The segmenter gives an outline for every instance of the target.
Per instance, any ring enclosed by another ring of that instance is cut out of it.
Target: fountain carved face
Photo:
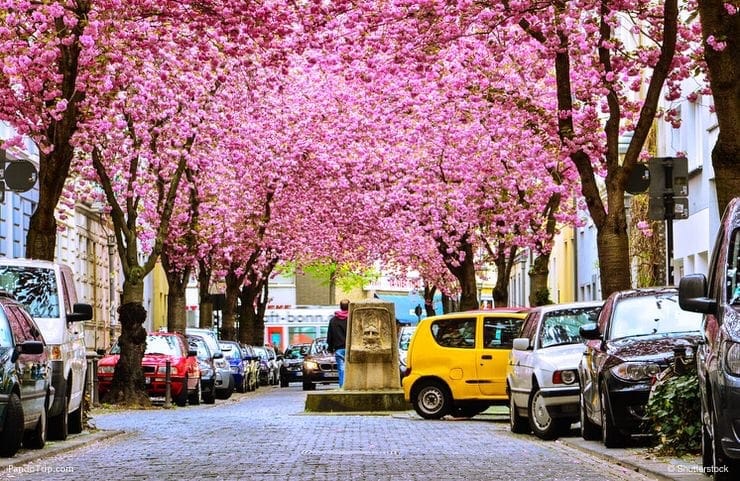
[[[379,326],[377,324],[377,319],[368,319],[368,323],[364,326],[363,331],[363,347],[368,350],[376,350],[381,348],[381,339]]]

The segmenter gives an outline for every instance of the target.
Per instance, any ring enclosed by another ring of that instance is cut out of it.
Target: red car
[[[146,390],[150,397],[164,397],[166,389],[166,361],[170,360],[171,398],[179,406],[184,406],[189,402],[197,405],[200,401],[200,372],[196,355],[196,351],[190,351],[187,341],[181,334],[165,332],[152,332],[147,335],[145,354],[142,359],[142,367],[144,374]],[[98,391],[101,398],[109,391],[112,383],[115,367],[119,359],[120,347],[116,344],[111,349],[108,355],[104,356],[98,363]]]

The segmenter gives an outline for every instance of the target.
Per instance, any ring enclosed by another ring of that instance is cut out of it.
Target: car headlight
[[[318,363],[314,361],[306,361],[304,364],[305,368],[308,370],[314,370],[318,369]]]
[[[98,366],[98,373],[101,374],[113,374],[115,369],[115,366]]]
[[[577,373],[573,370],[561,370],[553,372],[552,380],[553,384],[566,384],[570,385],[577,381]]]
[[[651,379],[656,376],[661,370],[660,366],[656,363],[644,362],[626,362],[610,368],[610,371],[614,376],[622,380],[629,381],[643,381]]]
[[[166,373],[166,366],[159,366],[157,369],[157,374],[165,375]],[[171,366],[170,371],[170,376],[174,376],[178,375],[178,371],[177,367],[173,366]]]
[[[728,373],[735,376],[740,376],[740,343],[737,343],[728,341],[723,344],[723,349],[725,352],[724,358],[725,362],[725,368]]]

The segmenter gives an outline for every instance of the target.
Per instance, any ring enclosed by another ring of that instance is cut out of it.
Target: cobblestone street
[[[101,430],[120,430],[126,433],[63,454],[20,466],[5,466],[0,474],[0,479],[49,480],[73,479],[242,480],[374,480],[401,481],[518,479],[523,480],[630,480],[651,479],[626,468],[608,463],[559,442],[544,442],[528,436],[510,434],[506,416],[485,414],[469,420],[424,421],[411,411],[388,415],[304,414],[305,394],[297,384],[285,389],[264,386],[254,393],[234,395],[231,399],[209,406],[133,411],[95,410],[93,422]]]

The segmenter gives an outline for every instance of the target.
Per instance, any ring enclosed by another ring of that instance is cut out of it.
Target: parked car
[[[448,414],[463,417],[471,417],[496,404],[505,404],[508,400],[506,389],[506,371],[513,340],[517,335],[529,309],[523,308],[468,311],[429,317],[420,321],[411,340],[407,357],[407,369],[402,382],[405,400],[410,402],[419,415],[427,419],[438,419]]]
[[[280,374],[282,362],[282,355],[278,355],[274,347],[270,345],[265,345],[264,348],[268,356],[268,363],[269,367],[272,372],[272,384],[277,386],[280,382]]]
[[[54,391],[51,384],[51,370],[45,342],[39,328],[26,310],[7,293],[0,291],[0,457],[13,457],[22,445],[27,448],[37,449],[44,448],[47,431],[47,411],[54,398]]]
[[[309,351],[311,344],[297,344],[289,345],[285,350],[283,354],[283,359],[281,367],[280,380],[281,387],[288,387],[290,382],[301,382],[303,379],[303,361],[305,356]]]
[[[84,429],[83,402],[85,397],[87,361],[82,321],[92,320],[92,307],[88,304],[78,303],[73,273],[69,266],[54,262],[32,259],[0,258],[0,289],[8,292],[27,309],[45,339],[52,372],[51,378],[55,393],[54,398],[48,410],[48,437],[52,440],[65,440],[69,433],[79,433]]]
[[[578,330],[583,325],[597,321],[603,301],[592,301],[549,305],[536,307],[528,314],[522,326],[520,336],[514,339],[507,374],[507,389],[509,393],[510,419],[511,431],[517,433],[531,432],[543,439],[553,439],[570,428],[571,424],[579,420],[579,386],[577,373],[578,365],[584,350],[584,341]]]
[[[244,359],[246,355],[242,350],[241,346],[238,342],[232,341],[225,341],[221,340],[219,344],[224,356],[229,363],[231,368],[231,373],[233,378],[236,391],[242,393],[247,392],[247,386],[246,363]]]
[[[702,433],[702,463],[706,473],[714,473],[716,479],[736,479],[740,470],[740,380],[740,196],[729,203],[723,215],[707,277],[702,274],[692,274],[681,279],[679,286],[679,302],[683,309],[703,314],[703,334],[696,358],[701,401]]]
[[[596,323],[582,326],[579,333],[588,340],[578,368],[580,383],[580,411],[581,433],[584,439],[598,439],[599,435],[606,447],[620,447],[633,436],[645,436],[645,412],[651,385],[656,375],[669,366],[676,348],[685,348],[688,356],[693,354],[700,339],[701,315],[683,310],[678,306],[678,291],[670,286],[619,291],[611,294],[607,299]]]
[[[189,399],[200,399],[201,395],[200,382],[200,371],[197,359],[197,351],[190,349],[185,337],[178,333],[162,332],[152,332],[147,335],[145,351],[141,362],[144,378],[146,391],[151,398],[160,398],[166,395],[166,363],[170,361],[170,389],[172,400],[179,406],[186,406]],[[110,390],[116,365],[120,356],[120,346],[116,343],[106,355],[98,361],[98,387],[101,398]]]
[[[269,356],[266,349],[262,346],[253,346],[253,349],[259,358],[259,384],[263,386],[268,385],[274,385],[274,370],[271,368]]]
[[[210,350],[207,343],[203,337],[195,335],[186,335],[190,349],[196,351],[196,356],[198,361],[200,372],[200,379],[201,399],[205,404],[215,404],[215,368],[213,355]],[[195,405],[199,403],[195,398],[189,400],[190,404]]]
[[[190,334],[202,336],[205,339],[214,358],[214,364],[216,371],[216,397],[219,399],[228,399],[233,393],[235,386],[234,380],[231,371],[231,367],[228,361],[224,357],[219,344],[219,340],[215,332],[209,329],[199,328],[186,328],[186,335]]]
[[[400,326],[398,334],[399,341],[398,344],[399,364],[401,380],[404,376],[406,371],[408,348],[410,344],[411,338],[417,326]]]
[[[242,345],[242,349],[245,354],[245,361],[247,381],[247,391],[255,391],[259,386],[260,358],[258,354],[254,350],[253,346],[249,345]]]
[[[339,378],[335,355],[329,352],[326,340],[326,338],[316,338],[312,343],[307,354],[305,355],[303,363],[302,382],[302,387],[304,391],[315,390],[317,384],[323,384],[338,383]]]

